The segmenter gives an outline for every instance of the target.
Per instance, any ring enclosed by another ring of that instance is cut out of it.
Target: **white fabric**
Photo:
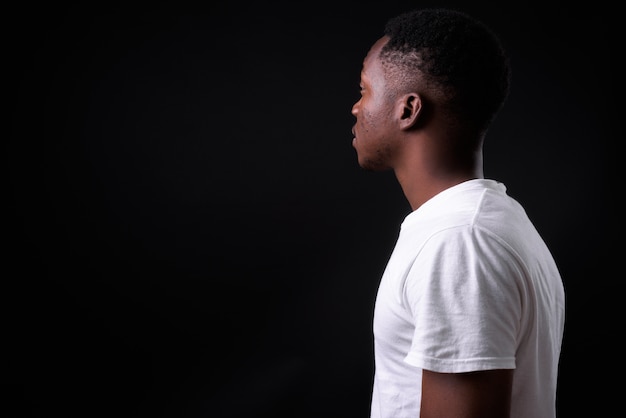
[[[550,252],[521,206],[507,194],[503,184],[486,178],[468,181],[439,193],[404,219],[396,245],[380,282],[374,312],[375,373],[372,397],[371,418],[419,418],[421,394],[421,369],[451,373],[503,368],[515,369],[511,417],[554,418],[558,362],[563,334],[565,295],[560,275]]]

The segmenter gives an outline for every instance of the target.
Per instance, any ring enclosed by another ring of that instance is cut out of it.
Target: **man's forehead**
[[[365,66],[373,61],[378,59],[379,54],[383,47],[388,41],[388,37],[384,36],[384,37],[378,39],[370,48],[363,61],[363,66]]]
[[[378,61],[379,55],[381,50],[388,40],[388,37],[385,36],[380,38],[373,44],[365,57],[363,61],[361,73],[361,79],[367,79],[369,73],[371,73],[375,66],[380,64]]]
[[[384,37],[379,38],[370,48],[364,60],[364,62],[368,60],[369,59],[376,59],[378,56],[384,45],[388,42],[388,37],[386,36],[382,36]]]

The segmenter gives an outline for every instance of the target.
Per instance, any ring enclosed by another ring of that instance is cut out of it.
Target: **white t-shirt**
[[[374,314],[375,371],[371,410],[372,418],[419,418],[421,395],[421,369],[453,373],[493,369],[514,369],[511,418],[554,418],[558,364],[564,327],[565,296],[560,274],[549,250],[519,203],[506,194],[506,186],[493,180],[479,179],[465,182],[439,193],[405,218],[397,242],[379,285]]]

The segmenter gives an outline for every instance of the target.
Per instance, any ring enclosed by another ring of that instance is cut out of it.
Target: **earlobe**
[[[401,128],[406,129],[413,127],[417,122],[421,115],[422,111],[422,102],[420,96],[416,93],[411,93],[403,96],[400,120]]]

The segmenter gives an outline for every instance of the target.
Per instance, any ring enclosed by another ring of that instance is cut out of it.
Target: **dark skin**
[[[510,416],[511,394],[512,389],[513,369],[499,369],[493,370],[464,373],[439,373],[427,370],[422,370],[422,394],[420,418],[506,418]]]
[[[414,83],[400,83],[385,71],[379,59],[380,50],[388,40],[384,36],[373,45],[364,61],[361,77],[361,97],[351,110],[357,120],[353,129],[354,138],[353,145],[357,152],[359,163],[363,168],[376,171],[393,170],[413,210],[443,190],[470,179],[483,178],[482,163],[482,133],[454,128],[446,113],[440,111],[443,98],[438,92],[428,88],[417,78]],[[440,373],[423,369],[422,378],[421,418],[506,418],[510,416],[511,397],[514,371],[501,369],[463,373]],[[471,135],[478,147],[459,152],[450,148],[461,135]]]

